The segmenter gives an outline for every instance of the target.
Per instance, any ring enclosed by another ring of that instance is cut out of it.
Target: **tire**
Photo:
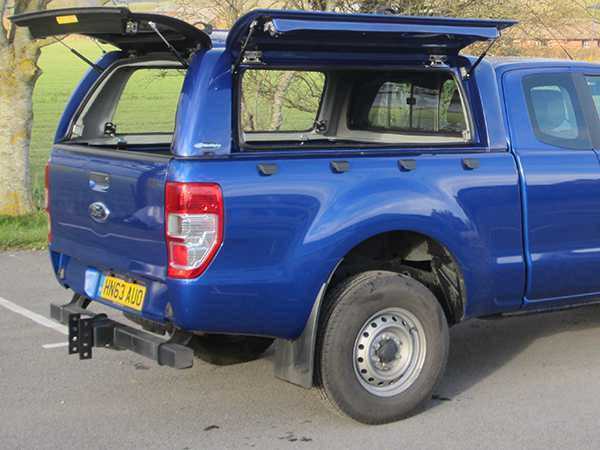
[[[192,348],[196,357],[211,364],[223,366],[247,362],[258,359],[269,348],[273,342],[273,338],[268,338],[249,336],[236,336],[212,334],[212,335],[193,336],[188,345]]]
[[[449,341],[447,320],[439,303],[432,293],[420,282],[401,274],[383,271],[369,271],[350,277],[335,288],[327,298],[325,310],[320,325],[317,356],[319,383],[324,397],[339,411],[360,422],[367,424],[384,424],[405,418],[413,414],[431,398],[433,390],[443,375],[448,356]]]

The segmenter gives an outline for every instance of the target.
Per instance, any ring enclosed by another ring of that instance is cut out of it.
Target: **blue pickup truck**
[[[407,417],[427,403],[446,366],[449,346],[448,327],[468,319],[589,304],[600,297],[600,65],[566,61],[476,58],[459,54],[472,43],[492,44],[513,21],[257,10],[242,17],[228,33],[199,28],[170,17],[132,12],[124,8],[80,8],[23,14],[12,18],[15,24],[28,27],[34,38],[77,33],[116,47],[93,64],[71,96],[59,124],[46,173],[50,257],[58,282],[75,294],[70,303],[51,306],[51,317],[69,326],[69,352],[87,360],[95,347],[127,349],[174,368],[191,367],[194,355],[216,363],[259,356],[274,342],[275,375],[304,387],[318,386],[336,409],[363,423],[379,424]],[[127,319],[118,321],[86,309],[97,302],[122,311]],[[143,110],[147,121],[128,123]],[[170,107],[154,99],[167,94]]]

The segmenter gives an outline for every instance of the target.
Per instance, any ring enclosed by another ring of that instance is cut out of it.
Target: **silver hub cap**
[[[410,312],[401,308],[389,308],[376,313],[364,323],[356,339],[354,347],[354,363],[355,373],[362,386],[371,393],[378,396],[386,397],[396,395],[411,386],[419,375],[422,369],[426,353],[426,343],[424,330],[420,321]]]

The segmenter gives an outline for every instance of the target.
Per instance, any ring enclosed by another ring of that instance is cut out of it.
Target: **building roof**
[[[506,36],[514,39],[533,40],[589,40],[600,39],[600,23],[592,20],[573,20],[566,24],[552,28],[541,26],[532,29],[530,24],[526,25],[518,25],[507,31]]]

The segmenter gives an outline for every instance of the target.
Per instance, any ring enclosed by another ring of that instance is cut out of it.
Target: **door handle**
[[[99,192],[105,192],[109,190],[110,184],[110,175],[105,173],[95,172],[90,172],[89,177],[89,187],[93,190]]]

